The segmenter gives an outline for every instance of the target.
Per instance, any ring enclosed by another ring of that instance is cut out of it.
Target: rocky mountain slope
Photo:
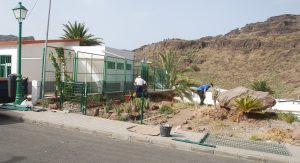
[[[193,82],[197,84],[208,82],[213,82],[220,87],[227,89],[239,86],[248,86],[255,80],[267,80],[275,92],[275,97],[284,97],[297,98],[300,94],[300,15],[282,15],[269,18],[263,22],[251,23],[239,29],[235,29],[224,35],[220,35],[213,37],[205,37],[195,40],[168,39],[157,43],[146,45],[134,50],[136,54],[136,58],[140,60],[144,54],[152,61],[158,61],[159,53],[172,49],[181,59],[180,67],[187,67],[192,70],[186,73]]]
[[[0,35],[0,41],[17,41],[18,40],[18,36],[10,35]],[[22,40],[34,40],[34,37],[33,36],[30,36],[26,37],[22,37]]]

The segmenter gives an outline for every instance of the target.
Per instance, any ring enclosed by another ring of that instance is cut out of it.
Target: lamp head
[[[20,22],[21,22],[26,18],[27,12],[28,10],[23,6],[21,2],[19,2],[17,6],[13,9],[12,9],[14,13],[15,18]]]

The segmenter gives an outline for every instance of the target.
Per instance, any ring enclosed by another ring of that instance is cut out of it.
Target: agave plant
[[[241,117],[242,117],[247,113],[254,111],[259,111],[263,109],[262,107],[263,105],[261,101],[257,99],[250,96],[246,96],[235,100],[235,106],[238,110],[237,118],[237,122],[240,122]]]

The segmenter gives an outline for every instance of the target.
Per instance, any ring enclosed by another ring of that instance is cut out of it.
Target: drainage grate
[[[280,155],[291,156],[290,152],[287,149],[284,145],[273,143],[259,142],[261,141],[245,140],[239,139],[226,137],[213,135],[209,135],[207,139],[205,139],[204,143],[209,144],[225,146],[243,149],[257,151],[271,153]]]

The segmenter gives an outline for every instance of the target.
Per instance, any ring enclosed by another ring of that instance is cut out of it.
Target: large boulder
[[[221,92],[218,97],[217,100],[219,102],[220,106],[225,108],[232,109],[236,109],[234,105],[235,105],[235,101],[236,99],[248,96],[261,100],[263,105],[262,109],[266,109],[271,107],[275,105],[276,103],[275,99],[267,92],[256,91],[243,87],[239,87],[223,92]]]

